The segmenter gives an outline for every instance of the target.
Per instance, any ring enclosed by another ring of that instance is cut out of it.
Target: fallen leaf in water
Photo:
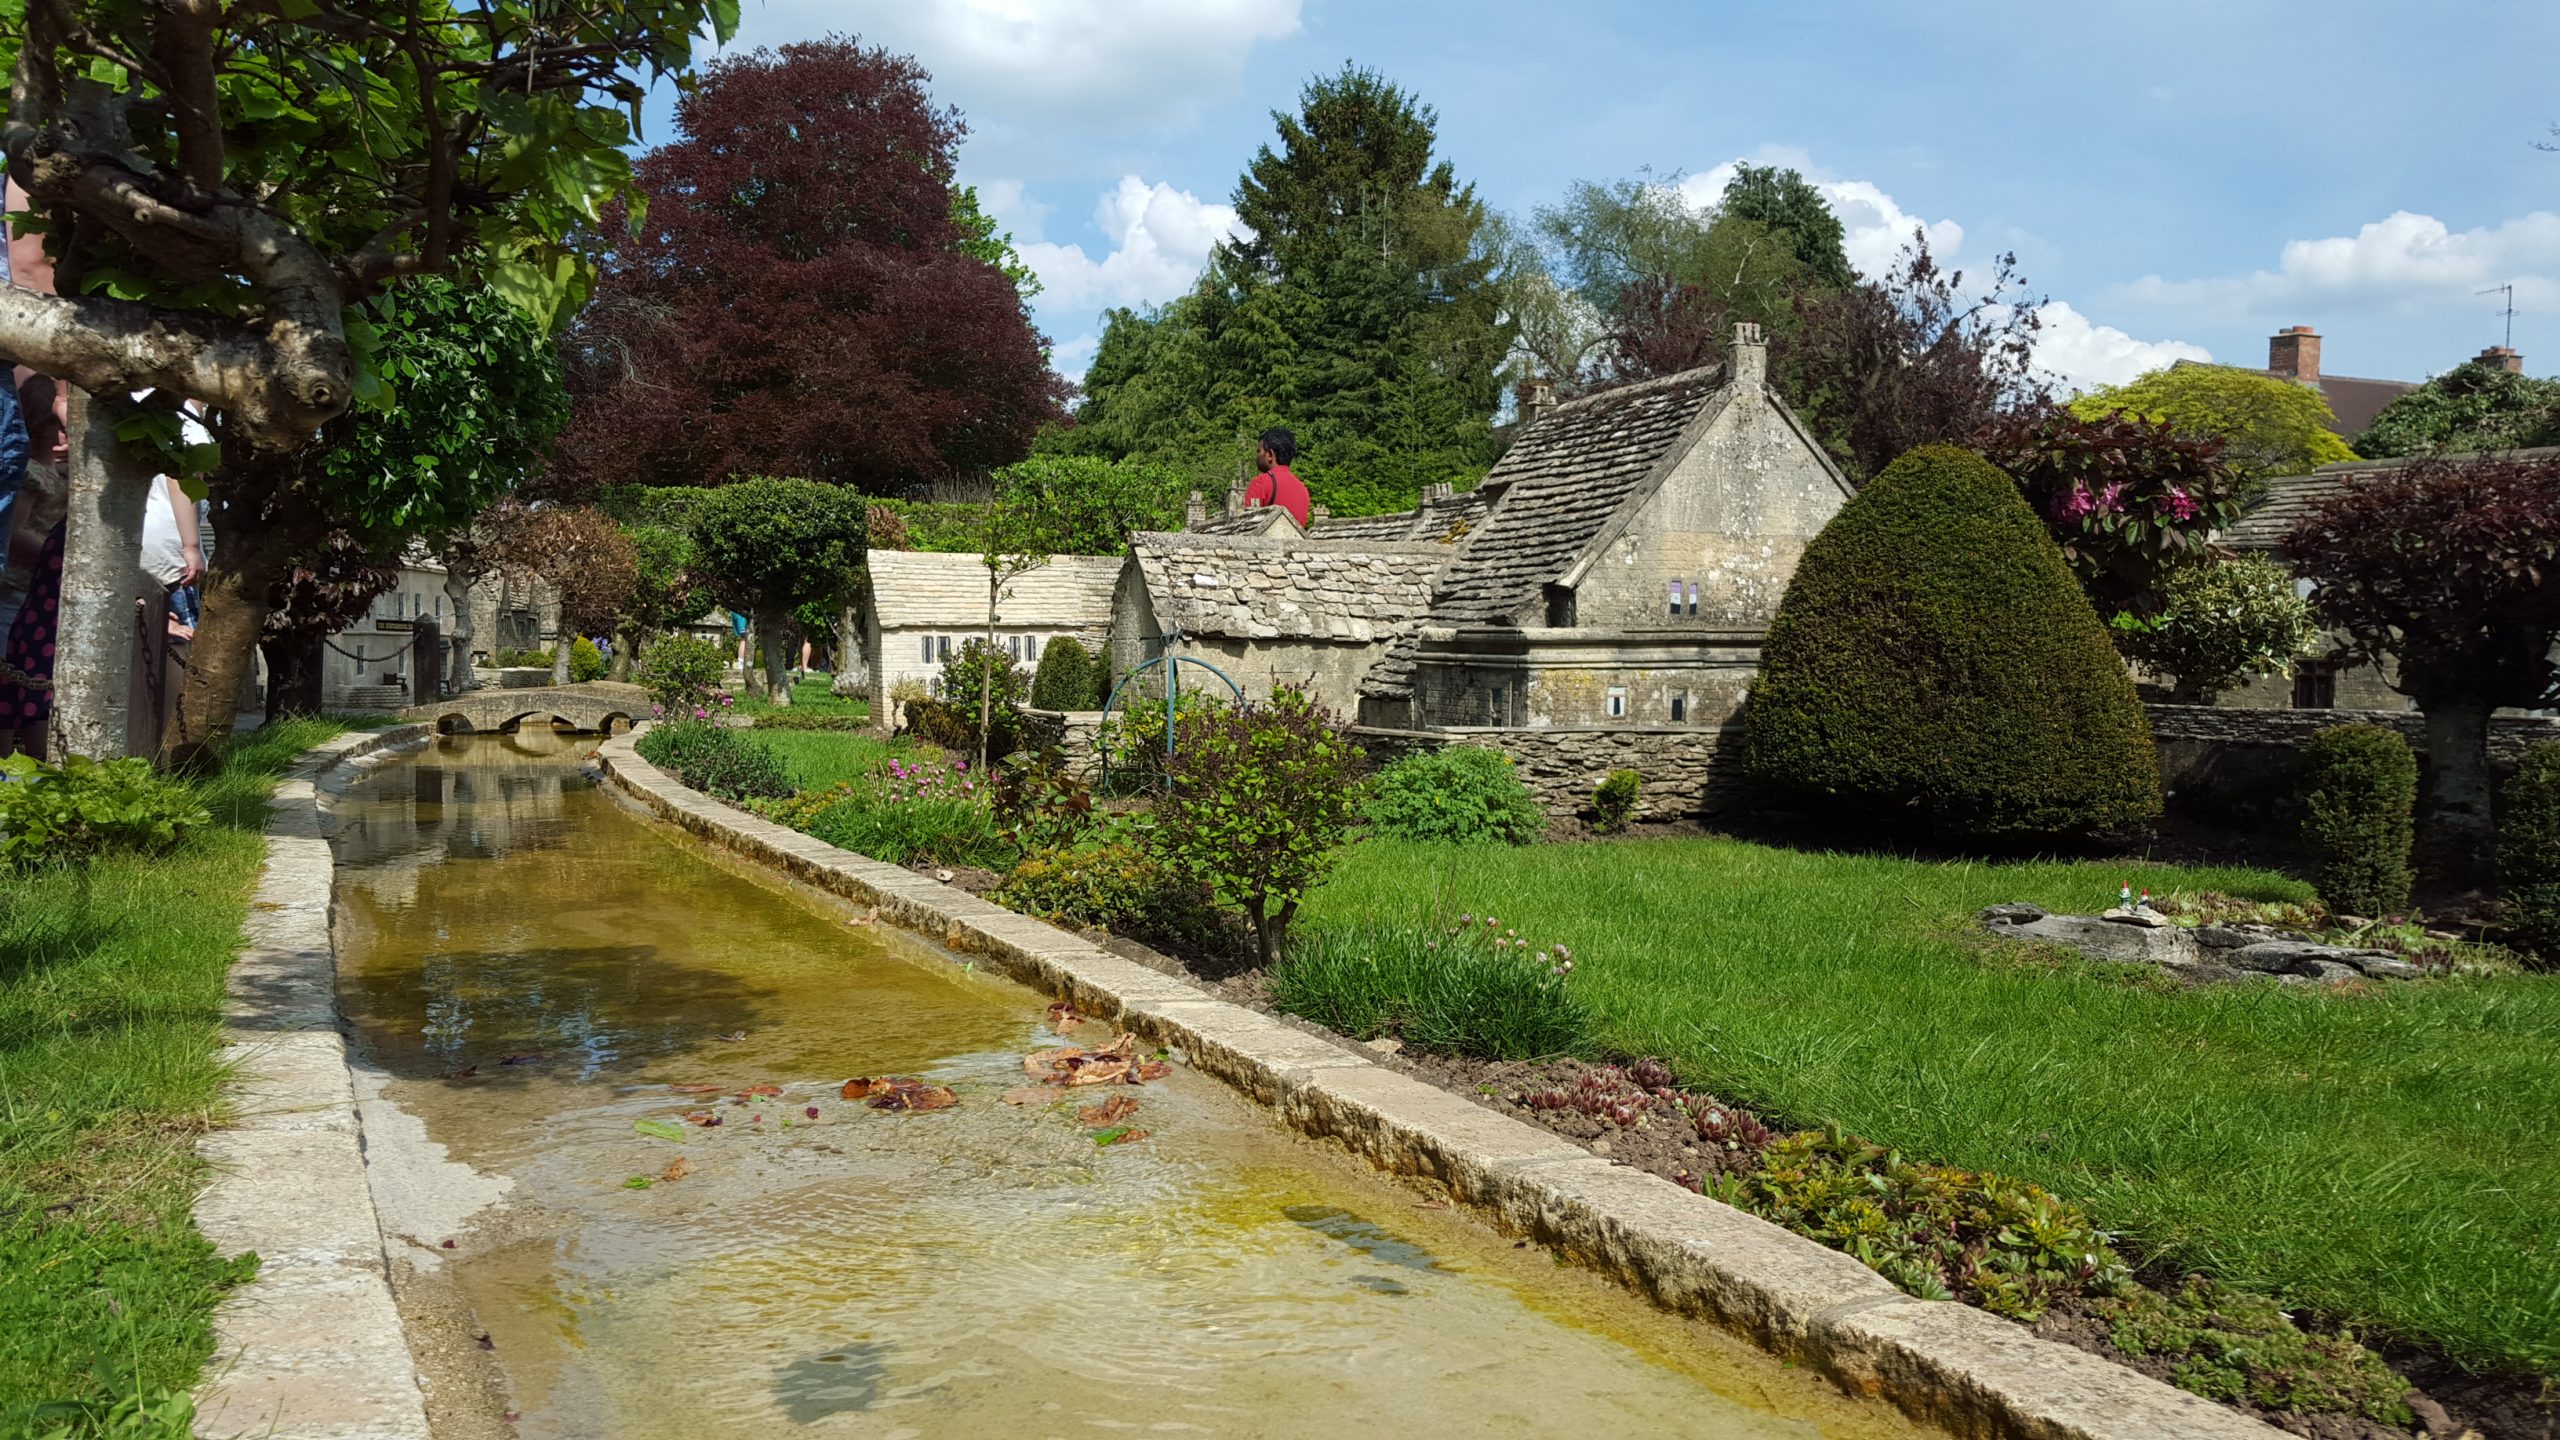
[[[651,1188],[652,1182],[647,1176],[634,1176],[627,1178],[623,1184],[623,1188],[634,1190],[645,1190]]]
[[[1167,1078],[1172,1072],[1172,1067],[1166,1062],[1154,1060],[1146,1060],[1139,1062],[1132,1072],[1133,1081],[1149,1081]]]
[[[1059,1099],[1063,1092],[1059,1087],[1048,1085],[1036,1085],[1023,1087],[1005,1092],[1000,1098],[1005,1103],[1015,1105],[1036,1105],[1049,1103]]]
[[[1048,1025],[1060,1034],[1068,1033],[1084,1022],[1084,1017],[1080,1016],[1069,1002],[1061,1001],[1052,1004],[1048,1009]]]
[[[1092,1052],[1095,1058],[1131,1059],[1135,1057],[1138,1039],[1132,1032],[1120,1032],[1108,1045],[1098,1048]]]
[[[764,1083],[750,1086],[739,1092],[738,1098],[743,1101],[753,1098],[771,1098],[780,1096],[784,1087],[777,1084]]]
[[[539,1062],[548,1059],[547,1054],[542,1052],[525,1052],[506,1056],[500,1061],[502,1065],[512,1066]]]
[[[715,1112],[707,1111],[687,1112],[683,1118],[686,1123],[708,1128],[720,1126],[723,1122],[722,1117]]]
[[[677,1123],[660,1118],[646,1118],[634,1122],[634,1130],[643,1135],[674,1142],[682,1143],[684,1137],[682,1128]]]
[[[1147,1138],[1150,1132],[1142,1129],[1120,1127],[1095,1132],[1092,1136],[1095,1145],[1104,1147],[1133,1142]]]
[[[1131,1063],[1124,1059],[1101,1060],[1096,1058],[1077,1066],[1065,1082],[1071,1086],[1103,1084],[1122,1080],[1133,1072]]]
[[[659,1180],[666,1182],[673,1182],[681,1180],[691,1173],[690,1161],[685,1157],[679,1156],[662,1171]]]
[[[478,1073],[478,1067],[474,1065],[464,1067],[447,1073],[444,1078],[451,1080],[474,1078]]]
[[[855,1077],[843,1083],[840,1093],[844,1100],[858,1100],[889,1087],[891,1081],[866,1077]]]
[[[734,1031],[722,1034],[716,1037],[720,1041],[726,1043],[736,1043],[743,1042],[747,1037],[747,1031]]]
[[[1078,1122],[1090,1128],[1114,1126],[1138,1109],[1138,1100],[1125,1095],[1118,1095],[1100,1103],[1083,1107],[1078,1112]]]
[[[956,1104],[956,1095],[949,1088],[910,1081],[896,1085],[871,1101],[871,1108],[892,1111],[929,1111],[950,1108]]]
[[[669,1091],[680,1094],[699,1095],[722,1093],[724,1087],[715,1084],[703,1083],[674,1083],[667,1087]]]
[[[1069,1046],[1036,1051],[1025,1057],[1023,1064],[1026,1073],[1036,1078],[1048,1076],[1052,1072],[1084,1057],[1086,1053],[1081,1048]]]

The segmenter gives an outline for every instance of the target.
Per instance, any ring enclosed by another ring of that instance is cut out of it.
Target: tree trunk
[[[129,700],[135,647],[135,598],[143,523],[153,477],[148,467],[125,455],[114,434],[114,415],[77,389],[70,398],[69,498],[47,754],[55,760],[74,754],[100,759],[123,757],[129,745]]]
[[[447,691],[457,695],[469,692],[477,687],[471,656],[471,644],[475,634],[470,594],[475,577],[468,572],[449,567],[444,584],[445,595],[453,602],[454,622],[448,641]]]
[[[639,641],[637,628],[625,623],[617,629],[613,638],[613,655],[609,663],[608,680],[629,683],[636,657]]]
[[[858,607],[847,605],[841,609],[830,690],[834,696],[847,698],[863,694],[868,688],[866,649],[861,636]]]
[[[325,637],[316,633],[297,633],[261,642],[260,649],[267,662],[269,681],[265,714],[269,724],[290,716],[316,714],[322,709]]]
[[[767,626],[761,618],[751,621],[750,631],[739,639],[739,664],[743,689],[750,698],[767,699],[771,697],[771,686],[760,662]]]
[[[272,530],[262,529],[222,536],[202,583],[202,612],[174,722],[164,737],[161,757],[163,764],[187,769],[198,765],[232,733],[235,714],[259,645],[272,585],[289,562],[289,546]]]
[[[773,705],[787,707],[791,702],[791,690],[786,675],[789,657],[786,649],[790,633],[786,615],[780,612],[758,614],[755,621],[756,638],[762,661],[762,676],[767,697]]]
[[[557,628],[551,682],[555,686],[569,685],[571,678],[570,668],[575,638],[566,624],[562,623]]]
[[[993,687],[992,664],[1001,576],[991,565],[989,571],[989,594],[985,638],[987,649],[981,660],[981,673],[975,678],[981,691],[979,770],[982,776],[989,773],[989,752],[991,747],[992,697]]]
[[[2428,868],[2439,882],[2463,890],[2485,885],[2494,878],[2494,839],[2488,735],[2491,707],[2474,701],[2442,701],[2423,705],[2429,759],[2421,808],[2421,847],[2428,857]]]

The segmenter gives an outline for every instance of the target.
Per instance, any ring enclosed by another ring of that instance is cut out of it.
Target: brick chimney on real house
[[[2520,375],[2522,371],[2522,358],[2520,352],[2505,346],[2493,346],[2484,349],[2475,359],[2475,363],[2492,369]]]
[[[2320,379],[2321,338],[2311,326],[2297,325],[2281,330],[2270,339],[2268,369],[2271,374],[2306,384],[2317,385]]]

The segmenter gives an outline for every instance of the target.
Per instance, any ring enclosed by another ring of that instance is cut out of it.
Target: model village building
[[[990,628],[989,569],[978,554],[874,550],[867,556],[857,617],[873,715],[884,725],[894,724],[892,691],[909,680],[930,688],[969,638],[986,638]],[[1036,667],[1048,641],[1063,635],[1099,651],[1111,633],[1113,592],[1124,562],[1118,557],[1061,555],[1002,581],[994,604],[994,642],[1027,668]]]

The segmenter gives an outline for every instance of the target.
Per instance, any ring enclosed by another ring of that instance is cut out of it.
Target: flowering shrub
[[[1468,917],[1444,929],[1410,926],[1362,926],[1316,930],[1291,945],[1286,959],[1271,973],[1275,998],[1282,1009],[1359,1039],[1392,1035],[1417,1052],[1513,1061],[1588,1052],[1592,1043],[1591,1017],[1567,984],[1576,961],[1563,944],[1541,946],[1501,926],[1496,916]]]
[[[2178,568],[2206,559],[2210,534],[2237,517],[2243,490],[2225,462],[2220,438],[2180,434],[2174,425],[2119,413],[2084,418],[2058,406],[2006,416],[1975,437],[1971,445],[2011,476],[2030,506],[2046,523],[2075,575],[2102,614],[2152,611],[2161,582]]]
[[[924,862],[995,869],[1008,868],[1014,852],[999,830],[987,790],[966,759],[893,759],[865,782],[840,788],[845,793],[796,827],[827,843],[893,864]]]
[[[690,635],[670,634],[653,638],[644,648],[633,678],[647,690],[658,714],[672,719],[705,718],[732,702],[721,686],[728,666],[728,655],[719,644]]]

